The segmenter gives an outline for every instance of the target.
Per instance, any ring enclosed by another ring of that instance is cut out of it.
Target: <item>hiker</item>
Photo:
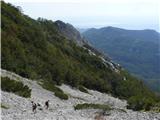
[[[41,107],[41,104],[39,103],[37,103],[37,106]]]
[[[46,109],[50,108],[49,107],[49,101],[48,99],[45,103]]]
[[[32,101],[31,100],[32,106],[32,110],[35,114],[37,106],[36,103],[35,103]]]
[[[37,109],[42,111],[43,109],[40,103],[37,103]]]

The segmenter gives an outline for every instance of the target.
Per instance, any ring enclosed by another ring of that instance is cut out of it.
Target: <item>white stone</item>
[[[114,108],[118,108],[125,109],[126,113],[115,109],[109,112],[109,115],[103,117],[107,120],[160,120],[160,113],[140,112],[136,112],[131,110],[127,110],[126,107],[127,104],[125,100],[121,100],[117,98],[115,98],[110,95],[98,92],[99,91],[88,90],[90,94],[84,93],[76,89],[74,89],[68,86],[63,84],[63,85],[59,87],[66,93],[70,96],[68,100],[62,100],[53,95],[55,94],[54,93],[44,89],[35,81],[29,80],[13,73],[5,70],[1,70],[1,76],[6,77],[8,77],[15,80],[19,80],[23,82],[24,84],[29,86],[32,89],[31,98],[24,98],[16,95],[12,93],[1,91],[1,98],[2,96],[1,102],[6,105],[10,107],[7,109],[2,108],[2,120],[94,120],[95,115],[99,112],[101,111],[99,110],[92,109],[82,110],[74,110],[73,106],[80,103],[95,103],[112,105]],[[43,110],[39,110],[34,114],[32,110],[31,102],[33,99],[36,103],[40,103],[42,106]],[[44,104],[46,100],[50,100],[50,105],[49,110],[44,109]]]

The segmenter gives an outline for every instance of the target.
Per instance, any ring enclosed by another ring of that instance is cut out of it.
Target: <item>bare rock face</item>
[[[127,104],[125,100],[121,100],[117,98],[115,98],[110,95],[98,92],[98,91],[89,90],[88,89],[89,93],[84,93],[78,90],[66,85],[59,86],[67,95],[68,93],[69,99],[67,100],[62,100],[56,97],[53,92],[44,89],[35,81],[24,78],[18,75],[11,72],[5,70],[1,70],[1,76],[4,77],[8,77],[14,80],[18,80],[23,82],[24,84],[29,86],[32,89],[31,98],[24,98],[16,95],[12,93],[1,91],[1,98],[2,96],[1,102],[2,104],[7,106],[7,108],[2,108],[2,120],[94,120],[98,119],[109,120],[160,120],[160,113],[144,112],[138,112],[126,109]],[[81,104],[84,103],[105,104],[112,106],[113,110],[108,111],[104,114],[102,116],[101,112],[103,111],[96,109],[91,109],[75,110],[74,107],[77,104]],[[38,107],[36,113],[32,113],[32,106],[31,101],[33,101],[42,105]],[[50,100],[50,105],[48,110],[44,106],[46,100]]]

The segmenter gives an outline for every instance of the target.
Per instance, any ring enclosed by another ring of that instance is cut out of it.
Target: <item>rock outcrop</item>
[[[75,41],[75,42],[79,44],[77,45],[83,45],[84,43],[84,39],[76,28],[74,28],[71,24],[62,22],[62,21],[59,20],[55,22],[55,24],[59,32],[68,39],[71,40]]]

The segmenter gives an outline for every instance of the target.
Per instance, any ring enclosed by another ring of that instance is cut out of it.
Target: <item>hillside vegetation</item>
[[[153,30],[128,30],[119,28],[111,27],[103,27],[105,28],[95,29],[90,29],[84,32],[83,34],[86,38],[89,41],[98,49],[99,49],[110,56],[113,60],[120,64],[124,67],[131,73],[145,80],[145,81],[150,88],[155,91],[160,92],[160,84],[156,84],[160,82],[160,51],[159,53],[160,34],[157,32]]]
[[[119,69],[120,72],[116,72],[109,67],[105,65],[100,57],[96,56],[90,54],[88,50],[78,45],[75,40],[69,40],[58,30],[57,25],[53,21],[40,18],[37,21],[23,14],[19,8],[12,5],[1,2],[1,9],[2,13],[1,17],[2,45],[2,58],[1,60],[2,64],[2,68],[7,70],[12,71],[24,77],[38,80],[42,80],[50,84],[56,85],[60,85],[63,83],[67,84],[73,87],[83,86],[89,89],[98,90],[98,91],[112,94],[114,96],[129,100],[131,97],[135,97],[142,96],[137,99],[141,102],[141,98],[146,98],[153,103],[151,105],[160,100],[140,81],[133,77],[124,70]],[[64,100],[68,98],[64,96]],[[140,109],[144,109],[143,105]],[[126,80],[123,79],[126,78]]]
[[[10,79],[6,77],[2,77],[1,79],[1,83],[2,87],[1,88],[2,90],[7,92],[11,92],[23,97],[27,97],[25,98],[31,97],[31,88],[30,90],[28,86],[23,84],[22,82],[18,81],[10,80]]]

